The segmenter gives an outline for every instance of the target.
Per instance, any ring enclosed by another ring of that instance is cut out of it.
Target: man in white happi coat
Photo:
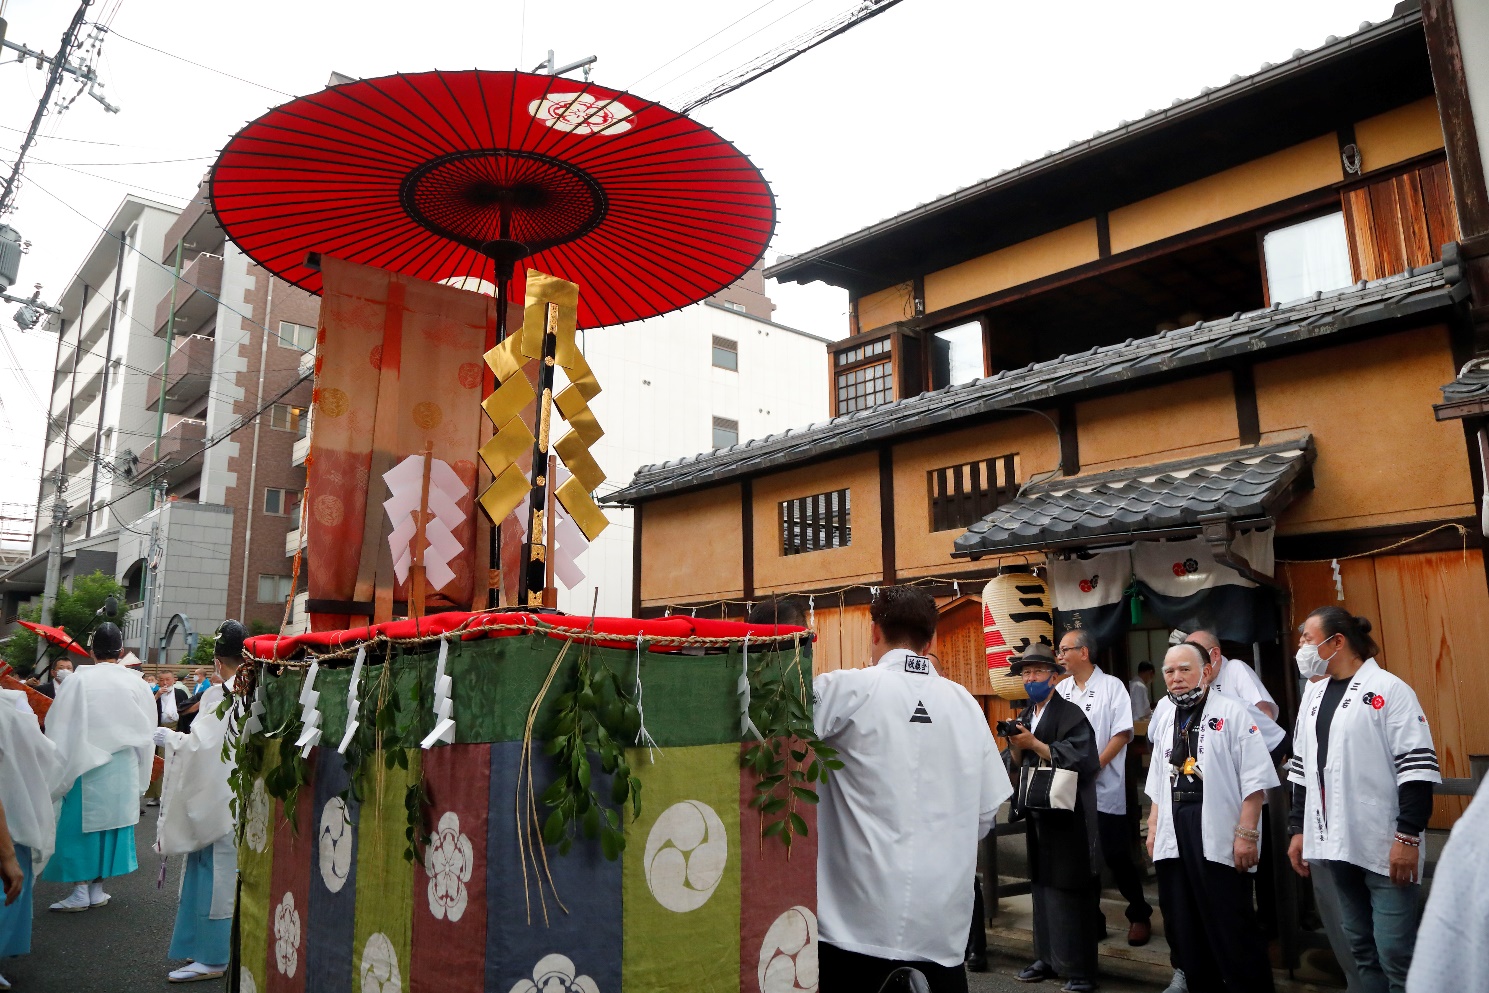
[[[200,708],[188,734],[161,727],[155,733],[155,742],[165,750],[165,765],[156,849],[163,856],[185,855],[176,920],[168,957],[188,960],[186,965],[167,974],[169,982],[180,983],[220,978],[228,967],[237,873],[237,850],[229,779],[234,765],[223,757],[224,741],[231,730],[225,701],[230,701],[247,631],[241,623],[228,619],[217,629],[214,664],[221,681],[203,693]]]
[[[824,673],[814,679],[814,726],[822,741],[836,750],[844,765],[823,784],[818,819],[818,889],[820,989],[823,993],[857,993],[878,989],[893,970],[911,964],[926,976],[932,993],[965,993],[968,987],[963,962],[971,915],[978,840],[986,835],[1013,789],[980,706],[965,688],[940,676],[925,653],[936,633],[937,611],[933,598],[915,586],[881,587],[871,606],[872,666]]]
[[[152,736],[157,723],[155,700],[139,674],[117,663],[122,652],[122,634],[116,625],[107,622],[98,626],[91,641],[95,664],[79,666],[75,673],[59,686],[55,700],[47,715],[46,735],[55,744],[63,767],[58,788],[63,797],[58,813],[55,853],[42,874],[44,880],[76,883],[70,896],[50,906],[52,911],[81,912],[107,903],[110,898],[103,888],[103,879],[129,873],[138,868],[133,830],[140,817],[139,800],[150,784],[154,757]]]
[[[43,733],[24,693],[0,688],[0,805],[20,878],[14,900],[8,891],[6,905],[0,909],[0,957],[20,956],[30,952],[33,913],[32,888],[34,872],[41,870],[52,855],[56,832],[53,795],[61,779],[62,765],[54,745]],[[0,868],[5,862],[5,843],[0,840]],[[11,984],[0,975],[0,990],[9,989]]]

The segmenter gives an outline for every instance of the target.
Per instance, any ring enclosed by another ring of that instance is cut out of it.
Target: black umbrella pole
[[[548,303],[546,313],[538,391],[539,395],[532,463],[532,488],[530,496],[529,528],[525,544],[525,573],[523,606],[529,608],[543,608],[547,578],[546,559],[547,475],[552,414],[558,307],[557,303]]]
[[[496,267],[496,299],[495,344],[500,344],[507,336],[507,299],[511,270],[509,266],[504,274],[499,262]],[[501,521],[493,521],[490,528],[488,553],[489,557],[488,576],[501,577]],[[496,609],[500,604],[500,591],[504,584],[498,578],[498,582],[488,582],[488,609]]]

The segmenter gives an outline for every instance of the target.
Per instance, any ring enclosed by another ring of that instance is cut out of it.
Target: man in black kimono
[[[1054,692],[1054,683],[1066,672],[1047,646],[1035,645],[1010,661],[1010,674],[1022,676],[1030,702],[1019,718],[1020,733],[1008,737],[1014,760],[1030,768],[1042,764],[1077,772],[1078,786],[1074,810],[1022,808],[1016,792],[1012,818],[1026,818],[1029,873],[1032,884],[1036,961],[1016,976],[1020,981],[1034,983],[1062,976],[1068,980],[1062,989],[1071,993],[1094,991],[1097,968],[1097,889],[1093,882],[1100,870],[1095,781],[1100,768],[1094,732],[1081,709]]]

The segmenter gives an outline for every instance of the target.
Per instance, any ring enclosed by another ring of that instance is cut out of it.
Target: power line
[[[637,86],[643,81],[685,57],[691,53],[762,10],[780,0],[766,0],[735,20],[726,25],[682,52],[626,85],[624,89],[631,92],[635,92]]]
[[[109,33],[114,37],[165,56],[216,74],[287,97],[294,98],[296,94],[289,93],[224,71],[186,58],[128,37],[110,28]]]

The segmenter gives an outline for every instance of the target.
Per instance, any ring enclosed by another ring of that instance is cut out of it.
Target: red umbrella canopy
[[[75,640],[63,628],[23,620],[17,622],[32,631],[47,641],[82,657],[91,659],[91,654]]]
[[[315,252],[436,281],[456,277],[494,278],[494,259],[515,241],[523,264],[580,284],[579,327],[596,327],[657,316],[700,300],[735,282],[761,258],[774,228],[775,200],[760,171],[733,145],[694,120],[631,94],[556,76],[474,70],[389,76],[342,84],[276,107],[240,131],[223,150],[212,172],[213,209],[228,236],[259,265],[313,293],[321,290],[321,274],[306,261]]]

